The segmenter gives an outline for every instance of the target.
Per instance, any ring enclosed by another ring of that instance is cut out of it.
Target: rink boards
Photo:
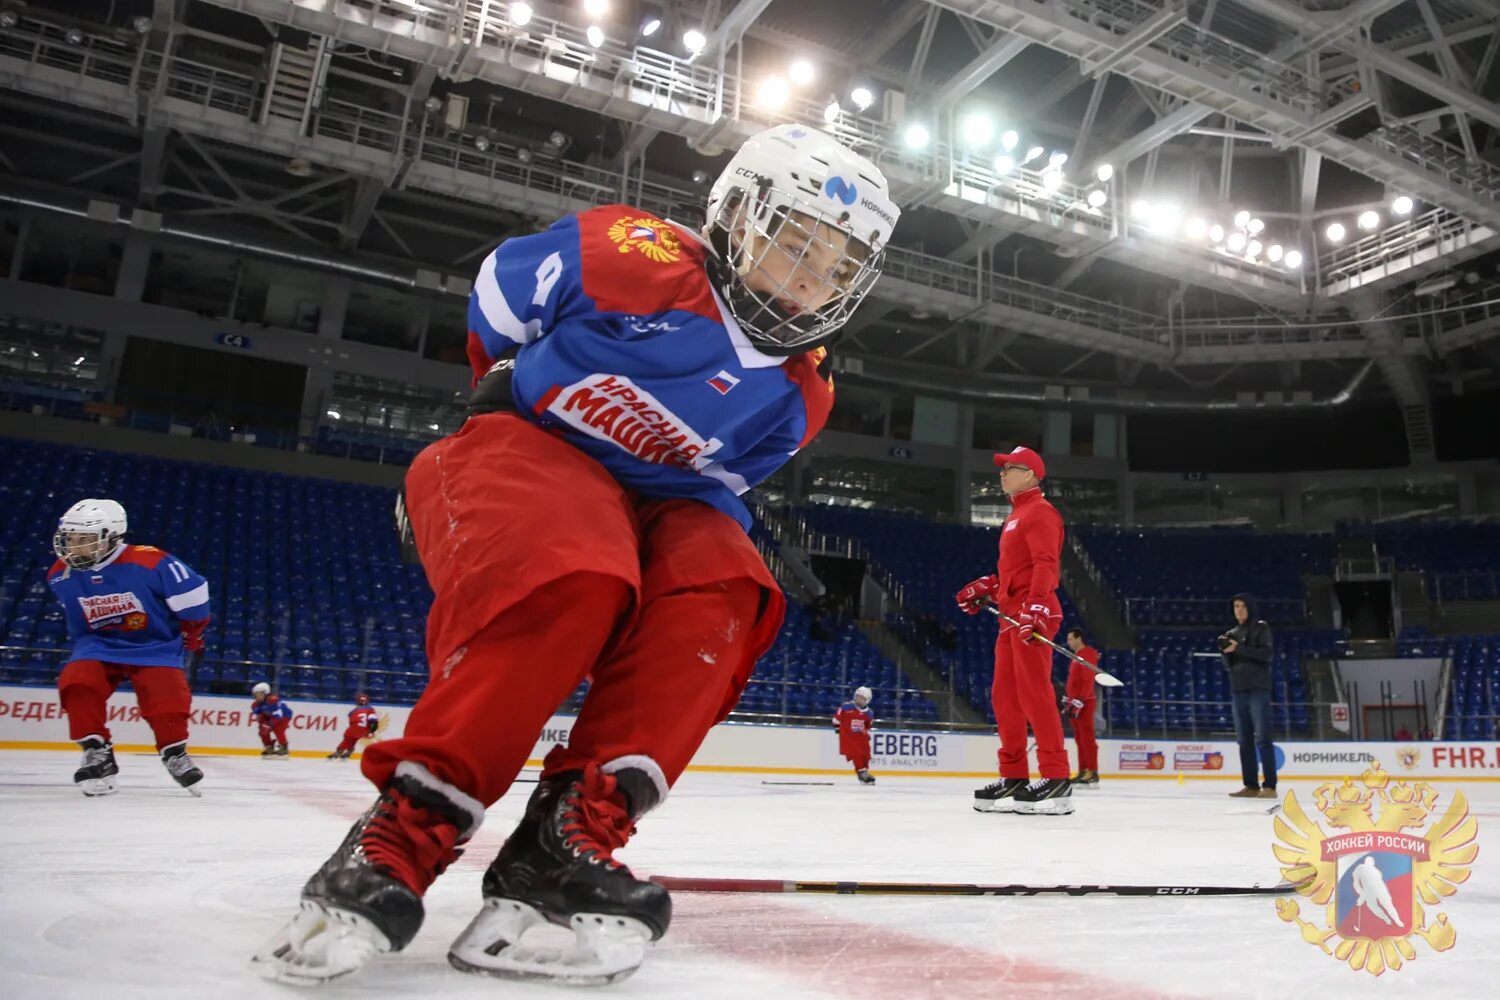
[[[1288,742],[1276,744],[1279,773],[1295,778],[1330,779],[1359,775],[1374,759],[1395,777],[1500,781],[1500,742]],[[835,729],[726,723],[712,729],[690,767],[695,770],[784,774],[843,774],[850,766],[839,756]],[[961,734],[924,731],[881,731],[878,720],[872,738],[872,770],[878,773],[939,777],[992,777],[996,771],[996,741],[994,734]],[[1128,740],[1100,739],[1099,765],[1102,776],[1163,780],[1239,779],[1238,745],[1230,741]],[[66,722],[53,689],[0,685],[0,749],[71,749]],[[261,746],[246,698],[195,696],[190,724],[192,750],[201,754],[258,754]],[[296,756],[324,756],[333,750],[347,726],[351,703],[295,702],[288,743]],[[152,749],[152,736],[128,691],[111,697],[109,723],[114,744],[127,751]],[[574,718],[562,715],[551,717],[532,753],[535,765],[554,743],[566,741]],[[380,740],[400,736],[410,708],[381,706]],[[1076,747],[1069,741],[1069,752],[1076,770]]]

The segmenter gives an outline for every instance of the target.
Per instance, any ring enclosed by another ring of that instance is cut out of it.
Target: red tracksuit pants
[[[274,746],[278,741],[283,747],[287,745],[287,735],[290,719],[284,718],[279,718],[269,721],[264,720],[259,723],[259,736],[264,747]]]
[[[107,723],[107,700],[127,677],[135,691],[140,713],[152,730],[157,750],[187,741],[191,696],[183,669],[171,666],[139,666],[88,660],[75,660],[65,664],[58,681],[60,703],[68,717],[70,739],[78,741],[93,735],[112,743]]]
[[[868,768],[871,755],[871,742],[869,733],[850,733],[840,735],[840,754],[851,762],[855,771],[864,770]]]
[[[1098,771],[1098,744],[1095,732],[1095,718],[1096,700],[1088,699],[1078,715],[1073,718],[1073,729],[1078,751],[1078,762],[1080,770]]]
[[[734,707],[757,659],[773,642],[784,613],[784,598],[746,534],[732,518],[694,500],[647,501],[621,487],[603,467],[566,442],[510,413],[472,417],[458,433],[428,447],[414,460],[406,479],[407,508],[426,575],[436,597],[426,626],[430,680],[399,738],[368,746],[361,764],[364,775],[383,788],[401,764],[414,764],[488,807],[509,788],[550,716],[587,675],[593,682],[567,743],[547,755],[544,774],[599,765],[638,766],[668,787],[679,777],[711,726]]]
[[[1001,744],[998,755],[1000,777],[1010,779],[1025,779],[1029,777],[1027,728],[1029,724],[1036,741],[1039,774],[1045,778],[1068,778],[1070,774],[1062,724],[1051,680],[1053,650],[1039,642],[1022,642],[1017,628],[1007,627],[1000,632],[995,647],[995,668],[992,689],[992,700]]]

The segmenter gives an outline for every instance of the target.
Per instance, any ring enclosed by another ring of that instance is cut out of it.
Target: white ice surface
[[[1272,898],[892,898],[676,894],[674,926],[631,980],[595,991],[599,996],[832,998],[1021,997],[1312,997],[1429,996],[1449,999],[1500,996],[1500,783],[1464,787],[1479,820],[1481,851],[1470,879],[1444,908],[1459,933],[1456,947],[1440,955],[1414,937],[1417,960],[1375,979],[1323,954],[1277,917]],[[192,799],[147,755],[122,756],[119,794],[88,801],[70,784],[76,753],[0,752],[0,998],[134,999],[296,997],[304,992],[258,980],[246,965],[251,954],[293,911],[301,884],[374,796],[353,762],[204,757],[204,798]],[[969,808],[973,781],[885,778],[869,788],[841,776],[833,787],[772,786],[762,776],[689,774],[621,856],[639,873],[825,879],[1080,883],[1274,883],[1272,820],[1260,802],[1227,799],[1231,782],[1107,781],[1100,792],[1076,792],[1077,812],[1068,818],[980,815]],[[478,906],[480,875],[516,819],[532,786],[522,784],[496,806],[468,852],[427,894],[428,921],[411,947],[313,993],[320,998],[562,997],[578,990],[468,976],[448,967],[445,950]],[[1295,786],[1311,810],[1311,785]],[[1444,804],[1457,784],[1442,783]]]

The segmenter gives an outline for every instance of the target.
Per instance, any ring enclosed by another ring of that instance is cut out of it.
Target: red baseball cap
[[[1032,449],[1022,446],[1018,446],[1008,453],[995,453],[992,460],[996,466],[1002,468],[1008,465],[1020,465],[1029,468],[1036,476],[1040,480],[1045,478],[1046,470],[1045,463],[1039,454]]]

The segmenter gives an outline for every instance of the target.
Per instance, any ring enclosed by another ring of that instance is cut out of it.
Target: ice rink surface
[[[204,756],[201,800],[176,788],[152,756],[122,755],[119,794],[87,801],[71,784],[75,753],[0,752],[0,995],[20,1000],[296,997],[440,998],[602,996],[701,998],[1156,997],[1494,997],[1500,935],[1500,783],[1438,783],[1443,806],[1462,787],[1479,822],[1481,850],[1468,883],[1443,907],[1457,931],[1456,947],[1440,954],[1415,937],[1416,960],[1376,978],[1325,955],[1277,916],[1273,898],[892,898],[675,894],[674,926],[631,980],[595,990],[506,982],[456,973],[446,964],[446,947],[478,908],[480,876],[517,818],[533,785],[521,784],[493,808],[469,851],[427,894],[427,922],[410,948],[312,993],[261,981],[246,966],[251,953],[293,912],[302,882],[329,854],[374,795],[351,762]],[[969,807],[975,781],[886,777],[870,788],[839,779],[689,773],[620,856],[639,874],[966,882],[1234,884],[1278,881],[1268,803],[1227,799],[1232,782],[1108,781],[1099,792],[1076,792],[1077,812],[1069,817],[982,816]],[[767,785],[782,780],[835,781],[834,787]],[[1313,783],[1292,786],[1310,810]]]

